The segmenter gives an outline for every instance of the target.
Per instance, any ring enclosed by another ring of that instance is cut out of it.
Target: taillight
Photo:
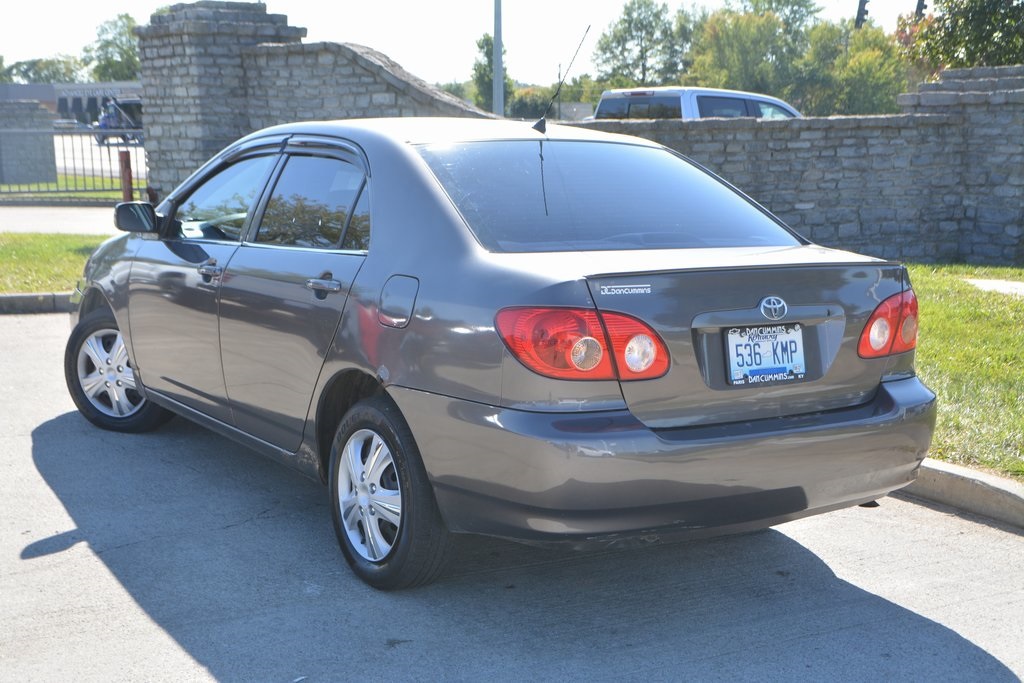
[[[618,313],[601,312],[600,314],[606,328],[619,378],[625,380],[658,378],[667,372],[669,365],[669,354],[661,338],[646,324],[634,318]]]
[[[574,380],[651,379],[665,374],[669,366],[668,350],[661,338],[647,325],[632,317],[616,313],[600,313],[588,308],[506,308],[496,315],[496,327],[505,343],[516,358],[534,372],[549,377]]]
[[[864,358],[876,358],[913,350],[916,346],[918,330],[918,303],[913,290],[908,290],[883,301],[875,310],[867,322],[860,338],[858,349],[859,355]]]

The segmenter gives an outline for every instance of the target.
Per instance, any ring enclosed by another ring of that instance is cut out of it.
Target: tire
[[[394,404],[387,397],[379,396],[359,402],[349,410],[338,427],[332,444],[330,466],[330,491],[335,532],[345,558],[355,574],[372,587],[384,590],[407,588],[426,584],[434,580],[443,572],[452,547],[451,537],[441,517],[411,431]]]
[[[144,391],[135,375],[123,340],[112,312],[105,308],[95,310],[83,317],[72,331],[66,348],[64,361],[65,379],[72,398],[81,414],[96,426],[112,431],[136,433],[155,429],[174,415],[144,397]]]

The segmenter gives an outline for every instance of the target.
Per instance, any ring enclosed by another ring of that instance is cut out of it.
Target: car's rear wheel
[[[82,415],[92,423],[104,429],[125,432],[141,432],[153,429],[167,421],[173,414],[147,400],[132,366],[124,339],[111,312],[105,309],[98,309],[83,317],[73,330],[66,348],[64,365],[66,382],[71,396]]]
[[[411,432],[396,407],[385,397],[375,397],[356,404],[344,417],[336,432],[331,451],[330,482],[334,526],[343,554],[355,573],[368,584],[379,589],[394,589],[412,587],[433,581],[443,570],[451,548],[450,534],[443,523]]]

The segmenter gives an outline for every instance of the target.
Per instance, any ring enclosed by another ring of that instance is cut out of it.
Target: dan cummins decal
[[[650,284],[634,284],[630,285],[600,285],[600,293],[603,295],[628,295],[651,294],[652,288]]]

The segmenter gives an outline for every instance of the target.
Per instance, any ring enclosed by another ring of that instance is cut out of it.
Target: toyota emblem
[[[780,320],[786,316],[788,309],[787,305],[783,299],[775,296],[770,296],[763,299],[760,305],[760,309],[765,318],[775,321]]]

